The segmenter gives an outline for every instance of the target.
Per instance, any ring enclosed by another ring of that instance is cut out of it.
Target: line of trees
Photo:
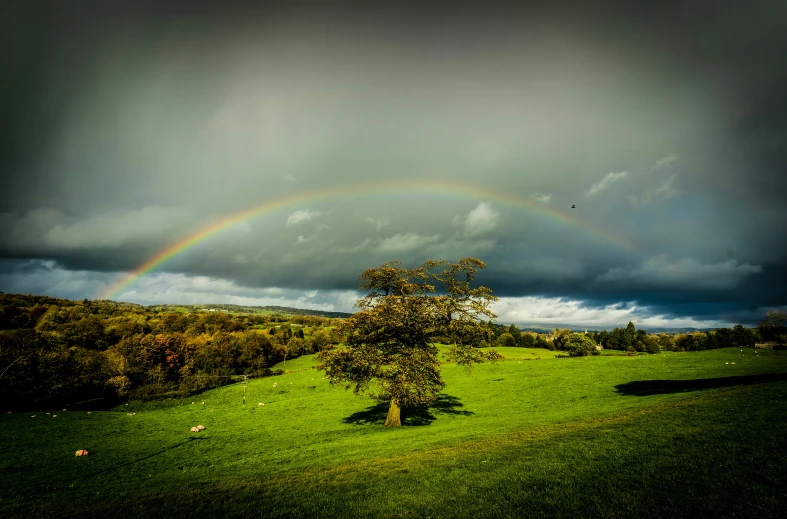
[[[778,341],[785,342],[785,331],[782,325],[787,319],[774,312],[770,312],[767,319],[755,330],[740,325],[709,331],[674,334],[664,333],[650,334],[644,329],[637,329],[631,321],[625,328],[614,328],[610,333],[606,330],[581,333],[573,332],[568,329],[556,329],[550,334],[540,334],[528,331],[520,331],[516,325],[512,323],[508,328],[488,322],[491,340],[486,346],[498,346],[540,348],[570,352],[580,340],[577,336],[587,337],[592,343],[606,349],[634,352],[658,353],[663,350],[674,351],[698,351],[726,347],[753,347],[757,341]]]
[[[282,323],[279,315],[270,320],[264,315],[245,315],[220,312],[184,312],[152,309],[137,305],[90,301],[77,302],[44,297],[0,294],[0,400],[12,408],[21,408],[68,405],[93,399],[144,398],[166,395],[176,396],[232,382],[232,376],[244,374],[258,376],[270,374],[269,366],[343,341],[334,330],[337,320],[320,317],[310,320],[298,315],[299,324]]]

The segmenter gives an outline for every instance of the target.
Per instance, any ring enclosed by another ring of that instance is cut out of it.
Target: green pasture
[[[471,372],[450,363],[443,367],[446,388],[432,408],[405,410],[403,428],[382,427],[388,407],[329,383],[315,367],[313,355],[287,361],[284,375],[250,380],[247,387],[236,383],[180,401],[132,402],[110,411],[80,412],[45,409],[29,413],[0,416],[0,517],[21,517],[293,517],[781,517],[787,502],[787,352],[731,348],[701,352],[629,356],[599,356],[565,359],[542,349],[497,348],[507,359],[504,363],[476,365]],[[77,449],[89,450],[88,457],[74,457]],[[197,424],[206,426],[200,433],[189,432]]]

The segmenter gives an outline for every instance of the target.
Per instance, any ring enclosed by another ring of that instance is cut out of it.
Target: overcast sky
[[[573,324],[580,326],[706,327],[757,323],[768,309],[786,305],[787,95],[787,5],[782,1],[670,1],[633,11],[631,2],[548,2],[528,8],[390,7],[250,7],[254,3],[185,3],[39,2],[19,0],[1,6],[0,155],[0,291],[94,299],[159,252],[240,211],[285,199],[293,200],[218,231],[113,293],[113,299],[143,303],[240,303],[351,311],[359,272],[397,258],[412,266],[431,258],[477,257],[488,263],[479,280],[502,298],[496,308],[502,322],[537,325]],[[395,182],[397,190],[357,186]],[[303,195],[330,188],[332,196]]]

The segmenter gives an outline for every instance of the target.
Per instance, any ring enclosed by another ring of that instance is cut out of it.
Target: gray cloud
[[[272,7],[263,13],[231,5],[196,5],[187,14],[163,3],[137,7],[97,4],[90,9],[53,2],[34,8],[15,3],[0,22],[0,31],[10,42],[0,61],[11,79],[0,86],[6,128],[0,131],[0,259],[48,261],[58,273],[33,277],[16,268],[3,275],[3,290],[40,291],[66,284],[75,296],[91,296],[102,279],[132,270],[158,252],[231,215],[288,197],[299,202],[243,221],[205,239],[158,267],[163,280],[186,288],[192,278],[222,280],[242,290],[353,290],[360,271],[397,258],[414,265],[432,257],[480,256],[489,266],[483,277],[496,292],[507,297],[565,298],[597,309],[625,301],[672,318],[713,320],[712,312],[749,319],[760,308],[785,304],[780,286],[787,261],[787,240],[781,239],[787,169],[787,73],[781,65],[787,42],[779,22],[786,13],[783,2],[687,2],[642,6],[613,2],[571,2],[511,11],[474,7],[450,13],[428,8],[392,7],[382,11]],[[358,185],[384,180],[404,186],[392,191],[358,192]],[[138,279],[134,297],[165,297],[166,291],[146,284]],[[455,190],[427,189],[407,179],[457,186]],[[494,197],[473,195],[475,188],[497,193]],[[614,243],[635,243],[632,251]],[[319,196],[334,189],[344,195]]]
[[[739,264],[733,259],[713,264],[703,264],[692,258],[683,258],[672,262],[665,254],[648,259],[636,266],[615,267],[596,278],[597,282],[613,284],[622,283],[631,288],[662,289],[699,289],[722,290],[734,288],[740,284],[742,280],[749,276],[760,273],[762,269],[760,265]]]

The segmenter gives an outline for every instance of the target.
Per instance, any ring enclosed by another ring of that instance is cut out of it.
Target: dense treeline
[[[527,331],[520,332],[515,324],[505,327],[489,323],[493,346],[539,347],[554,350],[566,351],[570,354],[587,355],[597,354],[596,345],[606,349],[634,352],[658,353],[663,350],[674,351],[698,351],[726,347],[754,347],[756,341],[783,339],[783,328],[770,317],[755,330],[737,324],[734,328],[723,328],[711,331],[670,334],[666,333],[650,334],[644,329],[637,330],[634,324],[629,322],[626,328],[614,328],[610,333],[605,330],[579,333],[566,329],[556,329],[550,334],[539,334]],[[589,343],[579,337],[588,337]]]
[[[264,376],[270,374],[269,366],[343,341],[333,328],[341,320],[323,315],[286,315],[279,313],[241,313],[213,308],[203,311],[179,311],[177,307],[151,307],[107,301],[71,301],[42,296],[19,296],[0,293],[0,402],[10,409],[72,404],[96,399],[143,398],[184,395],[231,382],[238,375]],[[725,347],[750,347],[761,341],[787,342],[784,312],[771,312],[755,331],[740,325],[713,331],[676,334],[651,334],[629,323],[626,328],[580,333],[560,328],[549,334],[521,331],[513,324],[508,327],[488,322],[488,340],[478,346],[513,346],[565,351],[571,356],[594,355],[601,348],[631,352],[694,351]]]
[[[96,399],[139,398],[167,395],[181,395],[230,382],[238,375],[264,376],[270,373],[269,366],[307,353],[311,353],[341,340],[332,330],[336,319],[299,315],[289,321],[283,315],[235,314],[219,311],[185,312],[146,308],[139,305],[101,301],[76,302],[45,297],[0,294],[0,399],[9,409],[73,404]]]

